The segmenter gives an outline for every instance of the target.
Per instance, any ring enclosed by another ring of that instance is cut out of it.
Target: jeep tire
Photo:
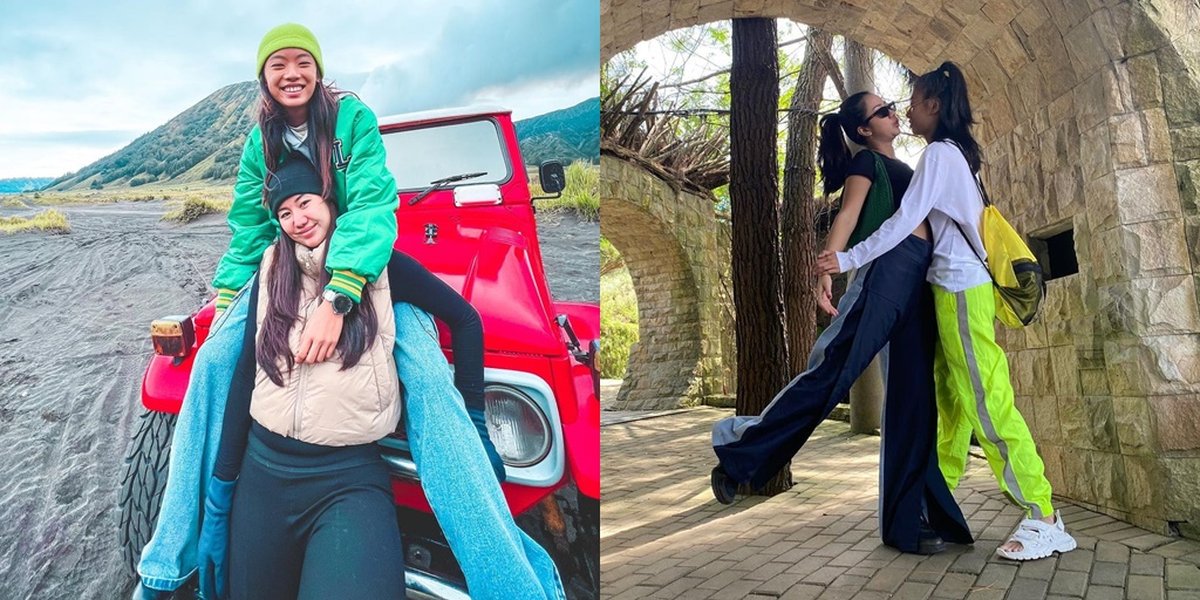
[[[167,478],[171,441],[177,415],[169,413],[146,410],[142,415],[139,427],[132,440],[121,485],[119,501],[121,510],[119,532],[124,561],[130,575],[137,577],[136,569],[142,550],[151,538],[158,517]]]
[[[568,600],[596,600],[599,596],[599,500],[584,496],[572,481],[542,502],[551,502],[558,509],[537,506],[516,517],[517,524],[548,552],[558,568]]]

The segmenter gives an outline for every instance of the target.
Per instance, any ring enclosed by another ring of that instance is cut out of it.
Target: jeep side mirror
[[[555,160],[551,160],[542,163],[539,167],[539,178],[541,187],[544,192],[552,195],[546,196],[539,196],[535,199],[559,198],[566,184],[564,168],[560,162]]]

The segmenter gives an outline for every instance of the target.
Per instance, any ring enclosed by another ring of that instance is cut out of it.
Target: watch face
[[[335,313],[343,315],[349,313],[352,309],[354,304],[351,298],[342,294],[335,294],[333,302],[333,308]]]

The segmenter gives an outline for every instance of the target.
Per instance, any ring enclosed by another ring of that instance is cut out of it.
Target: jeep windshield
[[[511,166],[498,125],[490,119],[439,125],[395,131],[383,135],[387,156],[387,167],[396,180],[398,190],[402,192],[424,190],[433,182],[451,175],[466,173],[485,173],[478,177],[470,178],[469,184],[503,183],[511,177]]]

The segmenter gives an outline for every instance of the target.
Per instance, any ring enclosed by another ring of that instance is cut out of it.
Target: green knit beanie
[[[258,50],[256,78],[261,74],[266,61],[276,51],[287,48],[298,48],[306,51],[312,55],[318,68],[319,74],[324,75],[324,70],[320,47],[313,33],[307,28],[301,25],[293,23],[287,23],[276,27],[267,32],[262,39]]]

